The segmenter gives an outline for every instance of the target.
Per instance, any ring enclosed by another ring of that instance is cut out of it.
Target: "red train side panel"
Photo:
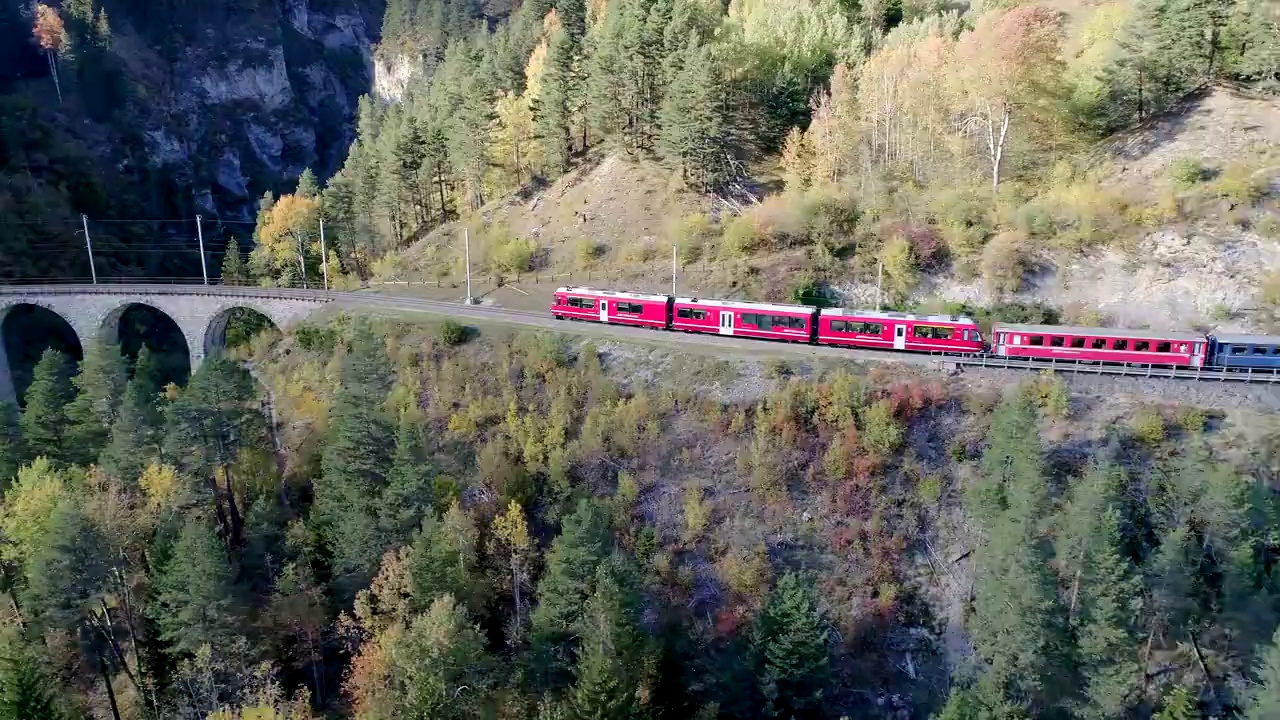
[[[993,327],[993,353],[998,356],[1106,363],[1150,364],[1200,368],[1204,366],[1208,339],[1199,334],[1158,331],[1058,326],[998,324]]]
[[[677,297],[674,301],[672,313],[672,330],[801,342],[808,342],[816,326],[817,309],[808,306],[686,298]]]
[[[963,353],[979,353],[984,350],[983,339],[977,323],[970,318],[954,316],[919,316],[903,313],[835,308],[821,310],[819,317],[818,344],[928,352]]]
[[[594,289],[582,287],[561,287],[555,291],[551,312],[558,320],[563,318],[665,329],[667,322],[667,311],[670,300],[669,296]]]

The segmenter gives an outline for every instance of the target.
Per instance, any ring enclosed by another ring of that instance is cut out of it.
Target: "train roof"
[[[1237,334],[1230,335],[1213,335],[1214,340],[1218,343],[1223,344],[1264,345],[1271,346],[1280,345],[1280,336]]]
[[[670,296],[654,294],[599,289],[587,287],[558,287],[556,292],[564,292],[578,294],[586,294],[599,296],[660,302],[667,302]]]
[[[993,333],[1004,331],[1049,335],[1080,335],[1101,338],[1128,338],[1179,341],[1204,341],[1206,336],[1196,333],[1156,331],[1144,329],[1124,329],[1072,326],[1048,325],[1028,325],[997,323],[992,328]]]
[[[963,316],[947,315],[917,315],[906,313],[840,308],[825,308],[821,311],[824,316],[869,318],[874,319],[894,319],[927,322],[941,322],[976,325],[975,321],[971,318]]]
[[[686,297],[677,297],[674,301],[678,304],[694,304],[706,306],[768,311],[812,314],[817,311],[816,307],[801,305],[764,303],[759,302],[705,299]]]

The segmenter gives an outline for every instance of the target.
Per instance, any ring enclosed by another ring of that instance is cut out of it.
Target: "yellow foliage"
[[[717,564],[718,575],[723,583],[734,592],[745,597],[754,598],[761,598],[771,582],[771,568],[765,547],[761,544],[747,550],[736,550],[722,557]]]
[[[250,262],[259,274],[277,277],[287,272],[299,271],[299,252],[319,252],[318,222],[320,215],[320,205],[315,199],[296,195],[283,195],[262,215],[256,233],[257,244],[250,255]]]
[[[159,464],[152,462],[143,472],[138,482],[146,496],[149,509],[153,511],[157,511],[175,506],[181,488],[176,471],[172,466],[165,464]]]
[[[884,285],[893,295],[899,298],[905,297],[916,284],[918,279],[917,260],[910,244],[904,236],[896,235],[887,242],[882,251],[881,258],[883,263]]]
[[[710,504],[705,501],[700,488],[691,486],[685,490],[683,506],[686,526],[685,541],[691,543],[697,540],[705,530],[710,520],[711,510]]]
[[[4,492],[4,502],[0,510],[0,531],[7,542],[0,544],[0,558],[20,565],[28,556],[31,551],[46,535],[52,515],[60,503],[72,498],[63,473],[55,469],[47,458],[39,457],[30,464],[20,469],[14,483]]]

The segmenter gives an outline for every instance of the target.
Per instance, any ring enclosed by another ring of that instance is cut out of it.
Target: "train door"
[[[894,341],[894,348],[898,350],[904,350],[906,346],[906,336],[907,326],[903,324],[895,324]]]
[[[733,335],[733,313],[729,311],[720,311],[719,334],[726,335]]]
[[[601,300],[600,303],[599,314],[601,322],[608,322],[608,300]]]
[[[1197,368],[1203,367],[1205,363],[1205,343],[1195,342],[1192,347],[1191,366]]]

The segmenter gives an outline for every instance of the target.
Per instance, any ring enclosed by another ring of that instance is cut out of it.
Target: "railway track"
[[[0,287],[0,293],[47,294],[61,293],[110,294],[135,293],[271,297],[311,300],[354,311],[362,309],[429,313],[464,320],[510,324],[556,331],[570,330],[592,335],[650,342],[658,340],[667,345],[692,346],[708,349],[717,347],[768,355],[791,355],[878,362],[898,362],[954,369],[969,368],[999,370],[1049,371],[1070,374],[1192,381],[1273,384],[1280,383],[1280,370],[1230,370],[1218,368],[1196,369],[1148,365],[1095,364],[1064,361],[998,357],[991,355],[972,356],[883,350],[870,350],[759,340],[730,336],[684,333],[599,323],[557,321],[546,312],[361,292],[336,292],[290,288],[265,288],[193,285],[121,284],[117,285],[57,285],[42,287]]]

